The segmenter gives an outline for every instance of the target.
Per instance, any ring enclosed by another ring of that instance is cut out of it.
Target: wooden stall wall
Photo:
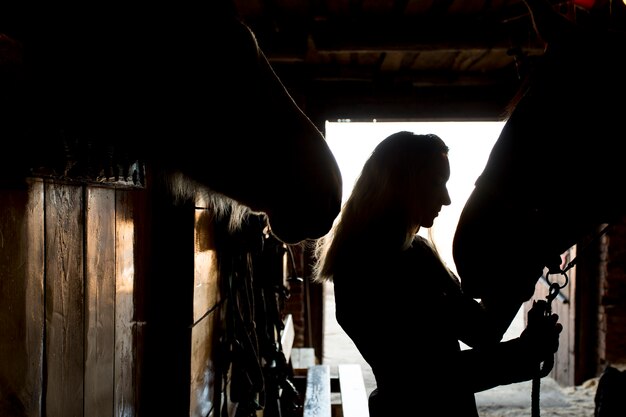
[[[0,188],[0,416],[97,417],[150,415],[151,410],[172,410],[177,415],[208,416],[213,400],[211,363],[213,326],[217,314],[207,314],[215,307],[218,288],[209,209],[175,205],[161,194],[139,189],[99,186],[30,178],[24,186]],[[154,369],[147,369],[141,365],[145,358]],[[158,230],[154,231],[154,219],[161,221]],[[149,207],[148,202],[162,205]]]
[[[626,367],[626,216],[622,218],[612,224],[605,237],[603,249],[603,270],[599,282],[598,291],[599,297],[598,301],[600,306],[598,318],[599,322],[599,338],[602,342],[598,348],[599,364],[600,370],[604,370],[606,366],[610,365],[622,368]]]
[[[31,177],[24,184],[0,187],[0,417],[126,417],[167,415],[201,417],[221,415],[222,410],[253,412],[258,409],[265,416],[278,416],[277,394],[287,382],[286,364],[278,340],[283,318],[283,303],[288,295],[283,279],[284,246],[264,231],[264,217],[250,216],[238,232],[230,229],[228,216],[218,219],[212,207],[200,197],[187,200],[174,200],[165,185],[154,181],[150,187],[111,186]]]
[[[22,185],[0,188],[0,230],[2,237],[0,267],[0,416],[136,416],[139,363],[138,350],[141,345],[142,323],[136,320],[135,283],[139,280],[135,240],[136,231],[141,230],[143,194],[137,190],[93,186],[32,178]]]

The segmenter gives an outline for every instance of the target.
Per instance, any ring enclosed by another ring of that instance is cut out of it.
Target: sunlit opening
[[[456,271],[452,257],[452,240],[461,211],[487,161],[489,154],[503,127],[505,122],[478,121],[478,122],[353,122],[342,120],[337,122],[327,122],[325,128],[326,139],[338,162],[344,180],[343,201],[347,199],[363,165],[377,144],[391,134],[403,130],[410,131],[418,134],[433,133],[441,137],[450,148],[449,157],[451,168],[451,176],[447,185],[452,202],[450,206],[444,206],[432,229],[434,239],[443,259],[456,274]],[[423,228],[419,233],[426,235],[429,231]]]

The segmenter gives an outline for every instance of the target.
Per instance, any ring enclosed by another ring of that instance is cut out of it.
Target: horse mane
[[[214,216],[219,219],[229,218],[228,225],[228,230],[233,233],[241,228],[247,216],[251,214],[261,214],[252,210],[248,207],[225,195],[207,187],[190,178],[181,172],[177,171],[164,173],[162,176],[166,188],[171,194],[174,200],[174,203],[179,204],[188,201],[192,201],[197,205],[212,209]]]

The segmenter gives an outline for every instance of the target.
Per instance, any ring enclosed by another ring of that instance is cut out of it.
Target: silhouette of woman
[[[419,135],[403,131],[389,136],[378,145],[366,162],[349,198],[330,233],[316,243],[315,280],[334,282],[337,321],[353,341],[373,371],[378,386],[369,397],[370,417],[429,415],[478,416],[474,393],[500,385],[533,379],[543,362],[551,358],[558,348],[561,327],[556,314],[542,315],[530,322],[520,337],[504,342],[494,333],[490,315],[478,301],[463,294],[458,278],[443,263],[430,239],[416,235],[420,227],[431,228],[442,207],[451,203],[446,184],[450,175],[447,146],[436,134]],[[406,334],[406,343],[385,342],[392,338]],[[459,341],[471,348],[462,350]]]

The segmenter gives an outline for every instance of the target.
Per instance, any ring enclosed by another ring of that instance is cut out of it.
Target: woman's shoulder
[[[437,251],[429,240],[416,234],[412,245],[408,252],[410,252],[410,257],[414,262],[418,262],[422,271],[427,271],[433,277],[440,276],[447,284],[452,284],[452,288],[460,290],[460,282],[456,276],[446,265],[439,255]]]
[[[420,246],[427,247],[431,248],[432,247],[429,241],[424,237],[416,234],[413,238],[412,247],[418,247]]]
[[[422,236],[416,235],[413,239],[412,243],[408,251],[414,254],[421,254],[431,256],[438,258],[437,252],[429,240]]]

